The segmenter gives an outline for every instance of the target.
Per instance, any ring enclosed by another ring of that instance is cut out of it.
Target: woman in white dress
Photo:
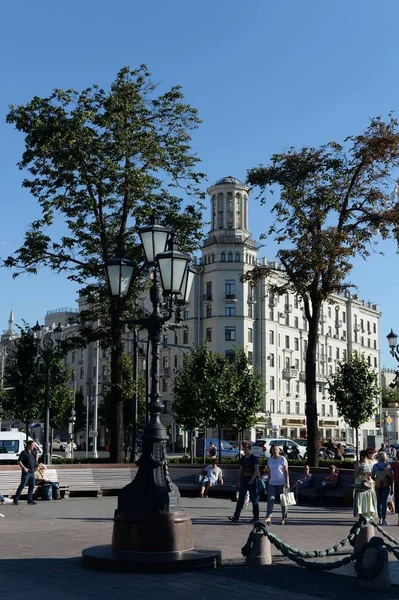
[[[372,478],[372,471],[375,460],[374,462],[371,452],[370,454],[365,450],[360,451],[360,460],[356,463],[354,468],[355,474],[354,505],[354,517],[365,516],[373,516],[377,514],[377,508],[376,497],[374,489],[374,482]]]

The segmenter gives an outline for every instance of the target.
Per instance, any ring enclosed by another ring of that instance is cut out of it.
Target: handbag
[[[290,506],[296,505],[296,502],[294,493],[289,491],[283,492],[285,493],[280,494],[280,504],[285,507]]]

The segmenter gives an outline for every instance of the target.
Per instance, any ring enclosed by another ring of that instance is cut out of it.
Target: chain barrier
[[[356,537],[364,527],[368,524],[374,525],[384,535],[393,542],[399,545],[399,543],[386,532],[371,519],[366,517],[361,517],[358,522],[353,525],[347,537],[342,540],[333,546],[324,550],[305,550],[296,548],[284,542],[270,531],[264,523],[260,522],[255,523],[253,529],[250,533],[248,539],[241,552],[244,557],[248,556],[254,544],[257,532],[259,532],[268,537],[269,541],[285,556],[300,566],[304,567],[311,570],[322,571],[328,571],[336,569],[355,561],[355,569],[357,574],[364,579],[373,579],[377,574],[381,568],[384,560],[383,552],[380,552],[378,561],[373,569],[363,570],[362,565],[365,551],[369,548],[375,548],[381,550],[387,548],[399,561],[399,550],[391,546],[385,544],[381,538],[377,537],[373,537],[360,551],[352,553],[338,560],[329,562],[320,562],[305,560],[311,558],[321,558],[334,555],[338,550],[348,544],[354,545],[354,541]]]
[[[395,544],[397,546],[399,546],[399,541],[394,538],[386,531],[376,522],[372,519],[369,520],[370,524],[374,526],[379,532],[391,542]]]

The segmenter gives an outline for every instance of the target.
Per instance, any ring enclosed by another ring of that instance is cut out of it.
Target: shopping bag
[[[280,502],[281,506],[289,506],[296,505],[296,502],[294,493],[289,491],[282,493],[280,496]]]

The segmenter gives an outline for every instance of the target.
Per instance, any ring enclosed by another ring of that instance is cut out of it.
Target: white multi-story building
[[[307,323],[299,297],[291,293],[279,297],[270,293],[264,279],[254,288],[241,280],[241,276],[258,264],[267,264],[267,259],[257,257],[260,245],[252,239],[248,227],[248,196],[251,190],[238,180],[231,176],[221,179],[208,189],[211,200],[211,228],[203,245],[189,306],[184,314],[189,330],[166,335],[161,359],[163,368],[162,388],[164,399],[171,403],[173,371],[181,362],[183,346],[208,342],[211,349],[233,357],[236,345],[244,347],[261,376],[265,387],[262,410],[258,415],[258,421],[253,431],[247,433],[252,439],[275,433],[293,438],[306,436],[305,409],[305,361],[307,342]],[[370,366],[379,371],[379,324],[380,312],[377,305],[360,300],[358,296],[348,293],[344,296],[333,296],[333,304],[324,304],[320,324],[320,334],[317,352],[317,393],[320,437],[353,440],[353,436],[338,414],[335,404],[328,399],[327,378],[335,372],[337,362],[344,359],[352,352],[364,353]],[[363,434],[375,434],[375,421],[363,425]],[[283,283],[285,276],[277,263],[270,263],[276,270],[275,278]],[[235,432],[224,430],[224,438],[234,439]]]

